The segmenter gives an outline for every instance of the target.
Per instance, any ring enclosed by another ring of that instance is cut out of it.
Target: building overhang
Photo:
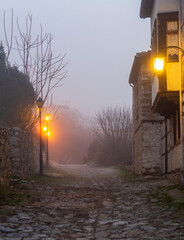
[[[179,91],[168,91],[164,92],[158,92],[155,100],[152,107],[152,111],[155,113],[159,113],[162,116],[167,116],[165,117],[169,118],[169,115],[173,114],[175,110],[177,104],[178,106],[179,104]]]
[[[154,0],[143,0],[141,1],[140,16],[142,18],[146,18],[151,17],[151,16],[153,5]]]

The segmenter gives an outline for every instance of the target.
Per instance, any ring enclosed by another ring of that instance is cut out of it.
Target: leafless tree
[[[132,125],[131,112],[129,108],[125,107],[121,108],[122,107],[109,107],[103,110],[96,114],[93,130],[95,138],[95,140],[92,144],[89,152],[96,162],[102,164],[114,164],[131,161],[131,155],[132,133]]]
[[[43,100],[45,107],[48,109],[51,104],[51,99],[50,94],[54,88],[61,86],[63,81],[67,77],[67,73],[65,70],[66,64],[65,59],[65,55],[60,55],[54,56],[52,50],[53,38],[52,34],[48,33],[44,33],[42,26],[40,24],[40,33],[33,38],[33,33],[32,29],[33,21],[32,15],[28,14],[25,20],[25,28],[23,31],[20,25],[18,17],[14,28],[14,23],[13,11],[12,9],[11,24],[9,31],[6,22],[6,16],[4,11],[4,31],[5,43],[7,55],[7,64],[9,61],[10,56],[13,51],[17,51],[19,58],[15,61],[15,65],[28,77],[30,81],[33,85],[35,90],[36,100],[40,95]],[[29,129],[33,128],[37,120],[38,116],[36,105],[27,128]],[[15,27],[17,35],[13,38],[14,29]],[[10,33],[8,36],[8,31]]]

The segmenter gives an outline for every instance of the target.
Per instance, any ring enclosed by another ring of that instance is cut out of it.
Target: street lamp
[[[40,127],[40,159],[39,157],[40,165],[40,176],[44,175],[43,174],[43,161],[42,146],[42,129],[41,125],[42,117],[42,110],[44,102],[41,97],[39,97],[36,102],[39,110]]]
[[[50,115],[47,114],[45,118],[47,123],[47,135],[46,142],[47,140],[46,145],[46,166],[48,169],[49,165],[49,148],[48,144],[49,140],[49,128],[48,123],[50,119]]]
[[[181,170],[180,175],[181,185],[183,189],[184,187],[184,164],[183,147],[183,142],[184,138],[183,129],[183,93],[183,74],[182,76],[183,70],[181,65],[181,67],[180,84],[179,94],[179,98],[180,114],[180,129],[181,147]],[[159,74],[163,72],[164,69],[165,59],[164,57],[156,57],[154,60],[154,69],[155,73],[159,75]],[[184,50],[181,48],[177,46],[169,46],[165,48],[168,49],[173,49],[171,48],[178,49],[181,53],[181,63],[182,65],[182,59],[184,55]]]

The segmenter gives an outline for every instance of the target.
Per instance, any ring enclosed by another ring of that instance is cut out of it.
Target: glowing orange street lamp
[[[46,155],[46,166],[48,169],[49,165],[49,148],[48,143],[49,139],[48,141],[49,135],[49,128],[48,123],[50,120],[50,115],[47,114],[45,118],[45,119],[47,123],[47,128],[46,126],[47,130],[47,140]]]
[[[47,122],[48,121],[50,120],[50,115],[47,114],[45,118]]]
[[[43,126],[43,131],[46,132],[47,131],[47,127],[45,126]]]

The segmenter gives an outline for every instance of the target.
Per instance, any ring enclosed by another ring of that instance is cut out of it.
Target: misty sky
[[[90,115],[102,108],[111,105],[131,105],[131,89],[128,84],[128,80],[135,53],[149,50],[150,43],[149,20],[143,20],[139,18],[140,0],[43,0],[5,0],[1,2],[0,16],[1,22],[0,35],[2,36],[3,11],[6,11],[7,19],[11,14],[11,7],[14,11],[14,16],[18,16],[21,23],[25,21],[25,16],[30,12],[33,16],[33,30],[39,32],[39,24],[41,23],[45,32],[51,32],[54,36],[54,40],[53,49],[55,54],[60,53],[67,53],[66,60],[68,63],[68,77],[64,82],[63,86],[55,90],[54,95],[54,104],[67,104],[72,107],[76,107],[82,112]]]

